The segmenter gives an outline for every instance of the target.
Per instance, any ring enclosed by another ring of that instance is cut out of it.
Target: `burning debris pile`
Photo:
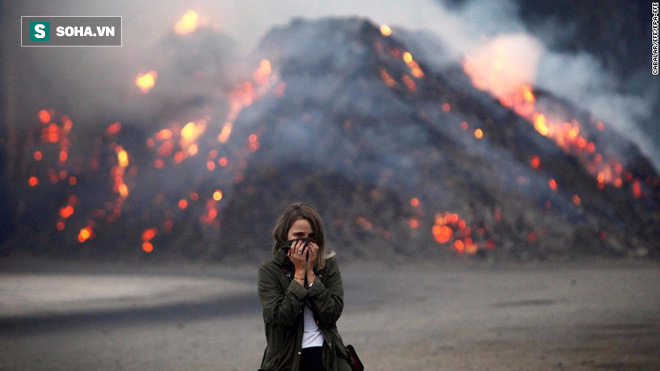
[[[15,232],[4,248],[72,255],[174,255],[194,258],[265,257],[270,249],[269,233],[278,214],[293,200],[314,203],[324,217],[331,246],[346,255],[370,259],[451,254],[500,257],[539,258],[585,254],[659,256],[655,242],[660,238],[659,178],[654,168],[635,146],[578,107],[526,84],[501,89],[495,74],[504,67],[496,55],[485,54],[466,58],[461,66],[432,67],[428,51],[419,50],[413,35],[356,18],[296,21],[268,33],[262,41],[252,75],[229,88],[213,88],[214,74],[226,73],[226,69],[205,69],[205,60],[187,62],[191,80],[175,80],[179,91],[190,92],[202,82],[208,89],[196,92],[199,99],[188,99],[169,117],[156,109],[130,118],[122,113],[91,140],[76,132],[75,119],[50,108],[37,109],[35,130],[25,142],[19,180]],[[145,100],[158,97],[159,84],[182,65],[170,69],[143,72],[133,79]],[[174,36],[177,47],[193,50],[197,29],[179,25],[186,33]],[[155,104],[162,108],[174,101]]]

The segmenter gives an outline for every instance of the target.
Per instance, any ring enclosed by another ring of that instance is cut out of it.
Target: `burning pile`
[[[26,243],[35,252],[48,240],[49,250],[70,254],[173,254],[191,257],[268,256],[271,223],[287,203],[302,200],[315,204],[325,218],[330,242],[346,255],[376,258],[409,255],[424,256],[454,253],[459,255],[541,257],[589,253],[658,255],[652,242],[660,237],[658,206],[660,182],[654,169],[636,147],[578,108],[527,84],[500,90],[497,71],[506,67],[506,60],[479,55],[468,57],[460,67],[441,69],[428,67],[407,34],[355,19],[296,20],[288,26],[272,30],[262,41],[253,73],[225,94],[207,91],[203,102],[187,105],[171,119],[162,113],[110,123],[92,140],[77,136],[73,120],[54,109],[41,109],[36,116],[38,128],[24,147],[30,156],[23,168],[18,228],[11,242]],[[159,83],[174,71],[156,70],[135,74],[133,81],[145,98],[159,92]],[[176,26],[177,45],[193,44],[199,30],[197,14],[188,13]],[[201,62],[193,71],[190,84],[210,79]]]

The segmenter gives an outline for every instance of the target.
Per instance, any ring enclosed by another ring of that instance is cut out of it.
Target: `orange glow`
[[[536,169],[538,169],[540,166],[540,158],[537,156],[533,156],[530,162],[531,166]]]
[[[183,35],[191,33],[195,31],[199,26],[199,16],[195,11],[191,10],[184,14],[180,20],[175,24],[174,29],[176,34]]]
[[[39,119],[43,124],[47,124],[51,120],[51,116],[48,110],[42,110],[40,111],[39,112]]]
[[[469,127],[468,123],[464,121],[462,122],[461,123],[461,127],[463,130],[467,130]]]
[[[258,140],[258,138],[256,134],[251,134],[249,137],[249,149],[251,152],[255,152],[260,146]]]
[[[415,92],[416,90],[416,85],[414,81],[407,75],[403,75],[402,79],[406,86],[410,92]]]
[[[412,198],[410,202],[411,206],[415,207],[415,208],[419,206],[420,204],[420,202],[418,198]]]
[[[62,221],[58,221],[56,225],[57,230],[59,231],[63,231],[65,228],[65,223]]]
[[[476,129],[474,132],[474,136],[478,139],[482,139],[483,137],[483,131],[480,129]]]
[[[156,159],[154,162],[154,167],[158,169],[162,169],[164,166],[164,161],[160,159]]]
[[[59,162],[61,163],[65,163],[67,161],[68,157],[68,153],[64,151],[60,151],[59,158]]]
[[[270,60],[265,59],[260,62],[259,67],[253,72],[254,80],[258,83],[263,84],[267,83],[269,78],[272,73],[272,66]]]
[[[218,161],[218,165],[222,167],[226,167],[228,165],[228,161],[226,157],[221,157]]]
[[[184,199],[182,199],[178,202],[178,206],[181,210],[186,209],[188,205],[188,201]]]
[[[221,143],[226,143],[228,140],[230,136],[232,131],[233,125],[231,122],[227,122],[223,127],[219,135],[218,136],[218,142]]]
[[[149,242],[143,242],[142,244],[142,248],[144,252],[150,253],[152,252],[154,248],[152,244]]]
[[[441,244],[445,243],[451,239],[453,233],[452,229],[446,226],[435,225],[432,229],[432,234],[433,234],[436,241],[437,242]]]
[[[412,218],[408,220],[408,222],[411,229],[418,229],[420,225],[419,220]]]
[[[67,219],[74,213],[74,208],[70,205],[68,205],[60,210],[60,214],[62,218]]]
[[[383,36],[390,36],[392,32],[391,28],[387,25],[384,24],[380,26],[380,31]]]
[[[475,87],[489,92],[499,100],[502,105],[512,109],[518,115],[531,122],[535,130],[540,134],[552,140],[567,154],[575,155],[591,175],[597,178],[599,188],[603,189],[606,184],[611,184],[617,187],[623,186],[622,167],[619,161],[610,156],[604,160],[602,154],[598,153],[595,144],[586,137],[587,133],[577,119],[568,117],[556,117],[556,115],[548,115],[543,106],[537,106],[536,98],[530,84],[535,75],[538,55],[531,58],[526,58],[518,52],[525,49],[514,46],[536,42],[522,37],[498,37],[495,41],[475,54],[465,59],[463,64],[464,70],[470,77]],[[600,132],[604,130],[603,122],[592,122]]]
[[[220,190],[216,190],[213,194],[213,198],[215,201],[219,201],[222,200],[223,196],[223,192]]]
[[[546,124],[546,120],[545,115],[541,114],[538,114],[534,116],[534,127],[540,134],[544,136],[548,136],[550,132]]]
[[[127,153],[121,146],[117,146],[116,151],[117,153],[118,163],[122,168],[126,168],[129,164],[128,154]]]
[[[413,58],[412,54],[408,52],[404,52],[402,56],[402,58],[406,64],[407,64],[411,71],[411,74],[415,77],[419,79],[423,78],[424,77],[424,73],[417,63]]]
[[[77,184],[77,178],[73,176],[72,175],[69,179],[69,185],[73,186]]]
[[[82,243],[86,241],[90,238],[92,237],[92,231],[93,233],[91,226],[84,227],[86,228],[81,229],[78,235],[78,240],[81,244]]]
[[[109,135],[113,135],[117,133],[121,130],[121,124],[120,122],[116,122],[110,125],[109,125],[106,131],[107,134]]]
[[[379,72],[380,72],[380,76],[381,78],[388,87],[393,87],[398,85],[398,84],[394,78],[390,75],[384,67],[380,67]]]
[[[465,244],[460,240],[456,240],[454,244],[454,246],[459,255],[463,253],[465,249]]]
[[[143,74],[140,74],[136,77],[135,84],[141,89],[142,93],[146,93],[150,91],[155,85],[157,77],[157,72],[153,70]]]
[[[557,184],[555,180],[554,179],[550,179],[549,183],[549,187],[553,190],[556,191],[557,189]]]
[[[573,195],[572,199],[574,204],[577,206],[579,206],[581,204],[581,200],[579,196],[577,195]]]
[[[34,159],[37,161],[41,161],[43,157],[42,152],[40,151],[35,151],[34,155]]]
[[[32,177],[29,178],[28,183],[31,187],[34,187],[38,185],[39,183],[39,181],[37,177],[32,176]]]
[[[191,192],[190,198],[191,200],[196,201],[200,198],[199,197],[198,193],[193,192],[192,194]]]
[[[638,179],[633,182],[633,193],[636,198],[640,198],[643,194],[641,189],[641,185]]]
[[[126,198],[129,194],[129,192],[128,188],[126,184],[121,184],[118,189],[119,193],[122,198]]]
[[[149,241],[155,237],[158,232],[158,229],[156,228],[152,228],[145,230],[142,235],[142,240],[145,241]]]
[[[215,170],[216,167],[215,162],[211,161],[207,161],[207,170],[211,171]]]
[[[167,129],[162,129],[156,134],[156,138],[160,140],[167,140],[172,138],[173,134],[173,133],[171,130]]]

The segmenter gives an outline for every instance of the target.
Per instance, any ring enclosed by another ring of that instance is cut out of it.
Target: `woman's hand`
[[[295,272],[294,273],[294,279],[303,286],[304,282],[306,273],[306,267],[307,263],[306,256],[307,248],[306,250],[305,241],[297,240],[292,243],[292,245],[287,255],[291,261],[294,265]]]
[[[306,270],[306,274],[308,285],[315,281],[315,277],[314,268],[318,253],[320,247],[314,242],[308,242],[306,249],[309,253],[308,256]]]

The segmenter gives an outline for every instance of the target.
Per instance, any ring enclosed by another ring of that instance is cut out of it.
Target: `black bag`
[[[352,361],[352,370],[355,371],[363,371],[364,367],[355,350],[353,346],[351,345],[347,345],[346,348],[348,354]]]

